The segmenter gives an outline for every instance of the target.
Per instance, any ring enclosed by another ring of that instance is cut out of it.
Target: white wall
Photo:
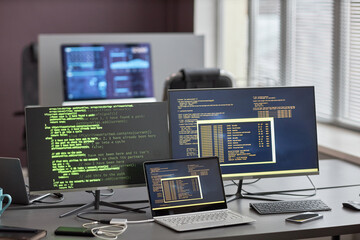
[[[197,34],[205,36],[204,43],[205,54],[204,52],[205,59],[204,64],[205,62],[205,67],[218,67],[217,51],[218,47],[218,21],[217,17],[218,7],[217,0],[194,0],[194,33]]]
[[[205,67],[215,67],[223,69],[228,72],[232,73],[235,82],[235,86],[239,87],[243,87],[247,85],[248,53],[248,0],[194,0],[194,30],[195,34],[202,34],[205,38]]]

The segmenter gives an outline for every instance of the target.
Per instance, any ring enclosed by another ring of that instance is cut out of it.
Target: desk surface
[[[360,232],[360,211],[355,211],[343,208],[341,203],[350,200],[360,200],[360,167],[336,160],[321,160],[321,175],[313,177],[315,184],[321,188],[314,198],[320,198],[331,207],[331,211],[322,212],[324,218],[316,221],[300,224],[285,222],[285,218],[295,214],[278,214],[261,216],[249,208],[249,203],[259,201],[257,200],[241,199],[230,203],[229,208],[253,218],[257,221],[251,224],[181,233],[177,233],[156,223],[148,223],[129,225],[128,230],[118,239],[183,239],[251,239],[287,239],[317,237],[348,234]],[[0,220],[0,224],[7,225],[46,229],[48,233],[47,239],[73,239],[73,237],[57,237],[53,233],[58,226],[80,226],[86,221],[78,219],[74,215],[59,219],[59,215],[72,209],[68,207],[40,209],[33,208],[29,209],[15,210],[6,210]],[[303,178],[307,181],[305,177],[290,177],[284,178],[264,179],[253,185],[245,187],[266,192],[269,185],[275,190],[287,188],[292,184],[295,189],[308,188],[303,186],[303,180],[299,181],[299,178]],[[119,194],[123,196],[131,196],[137,200],[142,199],[147,195],[144,187],[134,189],[124,189],[118,190],[113,198],[118,199]],[[86,202],[91,200],[89,194],[79,193],[66,193],[67,203],[73,201],[73,203]],[[113,218],[126,218],[130,220],[139,220],[148,218],[148,214],[127,213],[122,215],[101,216],[102,219]],[[128,205],[136,207],[146,206],[147,203]],[[343,186],[336,188],[330,188],[332,183]],[[310,189],[300,193],[311,193]]]

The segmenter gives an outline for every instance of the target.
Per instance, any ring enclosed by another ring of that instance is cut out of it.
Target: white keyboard
[[[242,216],[226,210],[220,210],[222,211],[218,211],[204,212],[191,214],[176,216],[174,216],[163,218],[163,221],[173,225],[194,224],[209,222],[225,221],[227,220],[240,219],[244,218]]]
[[[158,217],[154,217],[155,221],[174,230],[179,231],[187,231],[208,228],[226,226],[248,223],[256,221],[248,217],[235,212],[228,209],[223,209],[221,210],[216,210],[204,212],[192,213],[183,214],[167,216]]]

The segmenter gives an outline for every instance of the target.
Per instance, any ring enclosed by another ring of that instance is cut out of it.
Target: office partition
[[[47,106],[62,104],[63,100],[62,74],[61,71],[61,45],[66,44],[90,43],[94,44],[99,43],[119,43],[142,42],[149,42],[152,48],[154,91],[155,97],[159,102],[162,98],[164,83],[165,79],[172,73],[176,72],[182,68],[199,68],[204,67],[204,40],[203,36],[198,36],[188,33],[119,33],[117,34],[40,34],[38,38],[39,46],[39,101],[40,105]]]

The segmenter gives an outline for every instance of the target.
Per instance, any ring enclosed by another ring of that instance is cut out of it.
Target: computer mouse
[[[343,207],[349,208],[351,209],[360,211],[360,202],[352,201],[347,201],[349,202],[344,202],[343,205]]]

